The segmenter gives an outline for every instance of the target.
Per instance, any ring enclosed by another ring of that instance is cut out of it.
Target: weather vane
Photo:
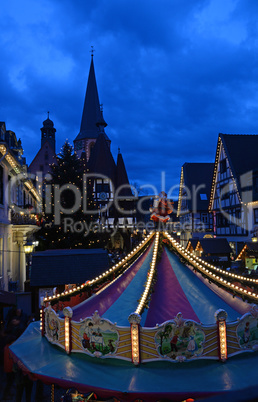
[[[95,50],[93,45],[92,47],[91,45],[91,49],[90,51],[92,58],[93,56],[93,54]]]

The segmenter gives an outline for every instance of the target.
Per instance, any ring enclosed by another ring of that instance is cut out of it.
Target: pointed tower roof
[[[97,140],[92,150],[88,164],[89,169],[93,173],[98,173],[106,176],[111,179],[114,184],[116,176],[116,166],[112,155],[109,147],[106,140],[104,133],[99,133]]]
[[[128,187],[123,188],[119,193],[120,196],[132,196],[132,192],[130,188],[129,187],[129,182],[127,173],[122,155],[119,148],[118,153],[117,161],[116,176],[116,187],[118,188],[123,185],[127,185]]]
[[[93,56],[92,54],[86,92],[83,110],[80,131],[74,141],[90,138],[95,140],[98,136],[100,131],[99,127],[99,123],[105,127],[107,125],[103,117],[100,107],[99,99],[96,80],[93,60]],[[105,133],[106,140],[108,138]]]

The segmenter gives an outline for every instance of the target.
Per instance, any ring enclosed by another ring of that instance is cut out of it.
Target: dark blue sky
[[[166,188],[179,184],[181,167],[184,162],[214,162],[218,133],[257,133],[258,33],[258,0],[96,0],[92,1],[78,0],[10,0],[1,4],[0,57],[1,77],[0,120],[6,122],[7,129],[12,130],[21,138],[28,164],[40,147],[40,130],[49,110],[56,129],[58,152],[67,138],[71,143],[79,131],[90,61],[90,49],[93,44],[95,49],[94,61],[100,101],[104,106],[104,117],[108,125],[106,132],[112,141],[111,148],[115,159],[120,146],[131,182],[155,185],[159,191],[161,187],[161,174],[166,177]]]

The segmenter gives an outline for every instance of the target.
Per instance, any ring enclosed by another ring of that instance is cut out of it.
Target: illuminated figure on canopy
[[[155,222],[159,222],[166,223],[170,218],[170,214],[172,213],[173,209],[172,205],[173,203],[172,201],[168,201],[167,199],[167,195],[163,190],[159,195],[159,199],[154,201],[154,206],[153,211],[150,218],[152,220]],[[156,201],[157,206],[156,204],[155,206],[155,201]]]

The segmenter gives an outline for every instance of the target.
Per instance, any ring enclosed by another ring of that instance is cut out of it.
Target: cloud
[[[90,62],[90,52],[92,44],[95,49],[94,61],[100,100],[104,107],[104,117],[108,124],[106,131],[112,142],[112,151],[116,160],[117,148],[121,148],[131,182],[153,183],[159,188],[161,173],[166,172],[167,187],[179,183],[181,166],[186,162],[214,162],[218,133],[255,133],[257,109],[257,29],[256,18],[258,5],[256,1],[188,0],[130,0],[97,0],[92,2],[65,0],[41,0],[37,1],[27,0],[21,3],[17,0],[10,0],[1,6],[2,28],[0,33],[1,57],[1,120],[6,122],[7,128],[16,132],[17,138],[21,137],[28,162],[32,160],[40,146],[40,130],[49,110],[56,129],[58,151],[67,138],[72,142],[79,130]]]

